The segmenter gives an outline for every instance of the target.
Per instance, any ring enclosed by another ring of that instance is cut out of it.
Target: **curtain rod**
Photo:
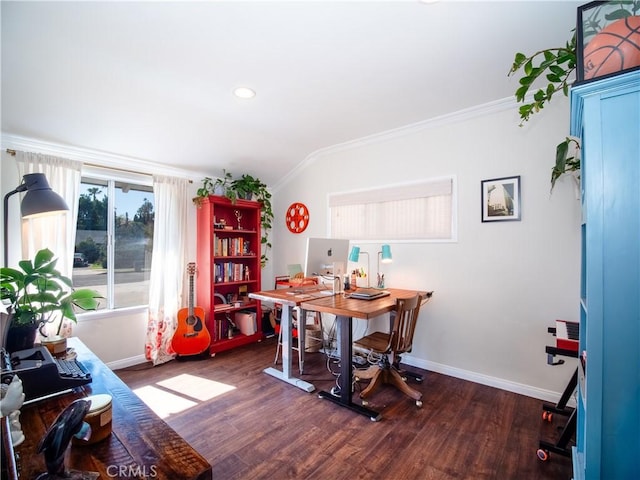
[[[112,170],[122,171],[123,172],[136,174],[143,175],[147,175],[140,172],[135,171],[121,168],[113,167],[106,167],[102,165],[93,164],[89,163],[84,163],[84,165],[92,167],[102,168],[106,168]],[[9,155],[14,156],[16,155],[16,150],[10,149],[7,148],[6,151]],[[188,180],[191,185],[193,182],[192,180]]]

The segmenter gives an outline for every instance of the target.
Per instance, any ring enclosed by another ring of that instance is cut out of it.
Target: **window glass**
[[[101,302],[100,309],[112,309],[148,305],[148,290],[152,248],[154,219],[154,194],[151,186],[110,179],[83,177],[80,192],[74,261],[73,278],[74,286],[94,288],[103,294],[106,300]]]

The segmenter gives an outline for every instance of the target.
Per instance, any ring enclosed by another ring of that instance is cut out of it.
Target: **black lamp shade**
[[[52,190],[44,174],[40,173],[33,173],[22,176],[24,184],[27,188],[26,193],[21,203],[21,214],[23,218],[26,218],[46,213],[52,213],[70,210],[63,198]]]

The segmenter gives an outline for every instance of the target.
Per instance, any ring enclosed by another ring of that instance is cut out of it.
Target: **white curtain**
[[[56,267],[63,275],[71,278],[72,274],[75,242],[82,163],[77,161],[37,153],[17,151],[16,159],[20,176],[31,173],[44,173],[51,188],[65,200],[69,209],[66,213],[49,215],[22,220],[22,258],[33,259],[38,250],[47,248],[53,252],[58,259]],[[66,338],[72,335],[72,323],[66,319],[60,329],[60,334]],[[41,331],[47,336],[55,334],[58,329],[57,323],[53,322],[44,326]]]
[[[149,290],[149,313],[145,351],[146,358],[156,365],[172,360],[176,356],[171,347],[171,340],[177,326],[177,313],[182,305],[187,250],[186,245],[186,234],[189,230],[187,223],[188,209],[191,203],[188,180],[163,176],[154,176],[155,217],[153,247]]]
[[[20,176],[31,173],[44,173],[52,190],[60,195],[67,203],[70,210],[62,214],[51,215],[22,220],[22,258],[33,258],[36,252],[44,248],[49,248],[58,258],[57,267],[63,275],[71,277],[73,265],[73,256],[75,248],[75,241],[82,162],[36,153],[17,151],[16,159]]]

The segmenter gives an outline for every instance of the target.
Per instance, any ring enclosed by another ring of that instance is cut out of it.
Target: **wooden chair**
[[[368,386],[360,393],[360,397],[366,406],[366,400],[381,384],[386,383],[392,385],[411,398],[415,400],[418,407],[422,406],[422,393],[410,387],[406,382],[406,377],[410,376],[419,383],[423,380],[421,376],[409,373],[400,369],[401,354],[411,351],[414,332],[421,306],[430,298],[431,293],[423,293],[407,299],[397,299],[392,329],[389,333],[375,332],[355,341],[354,345],[380,356],[380,361],[366,369],[356,369],[355,374],[356,381],[365,380],[370,380]]]

